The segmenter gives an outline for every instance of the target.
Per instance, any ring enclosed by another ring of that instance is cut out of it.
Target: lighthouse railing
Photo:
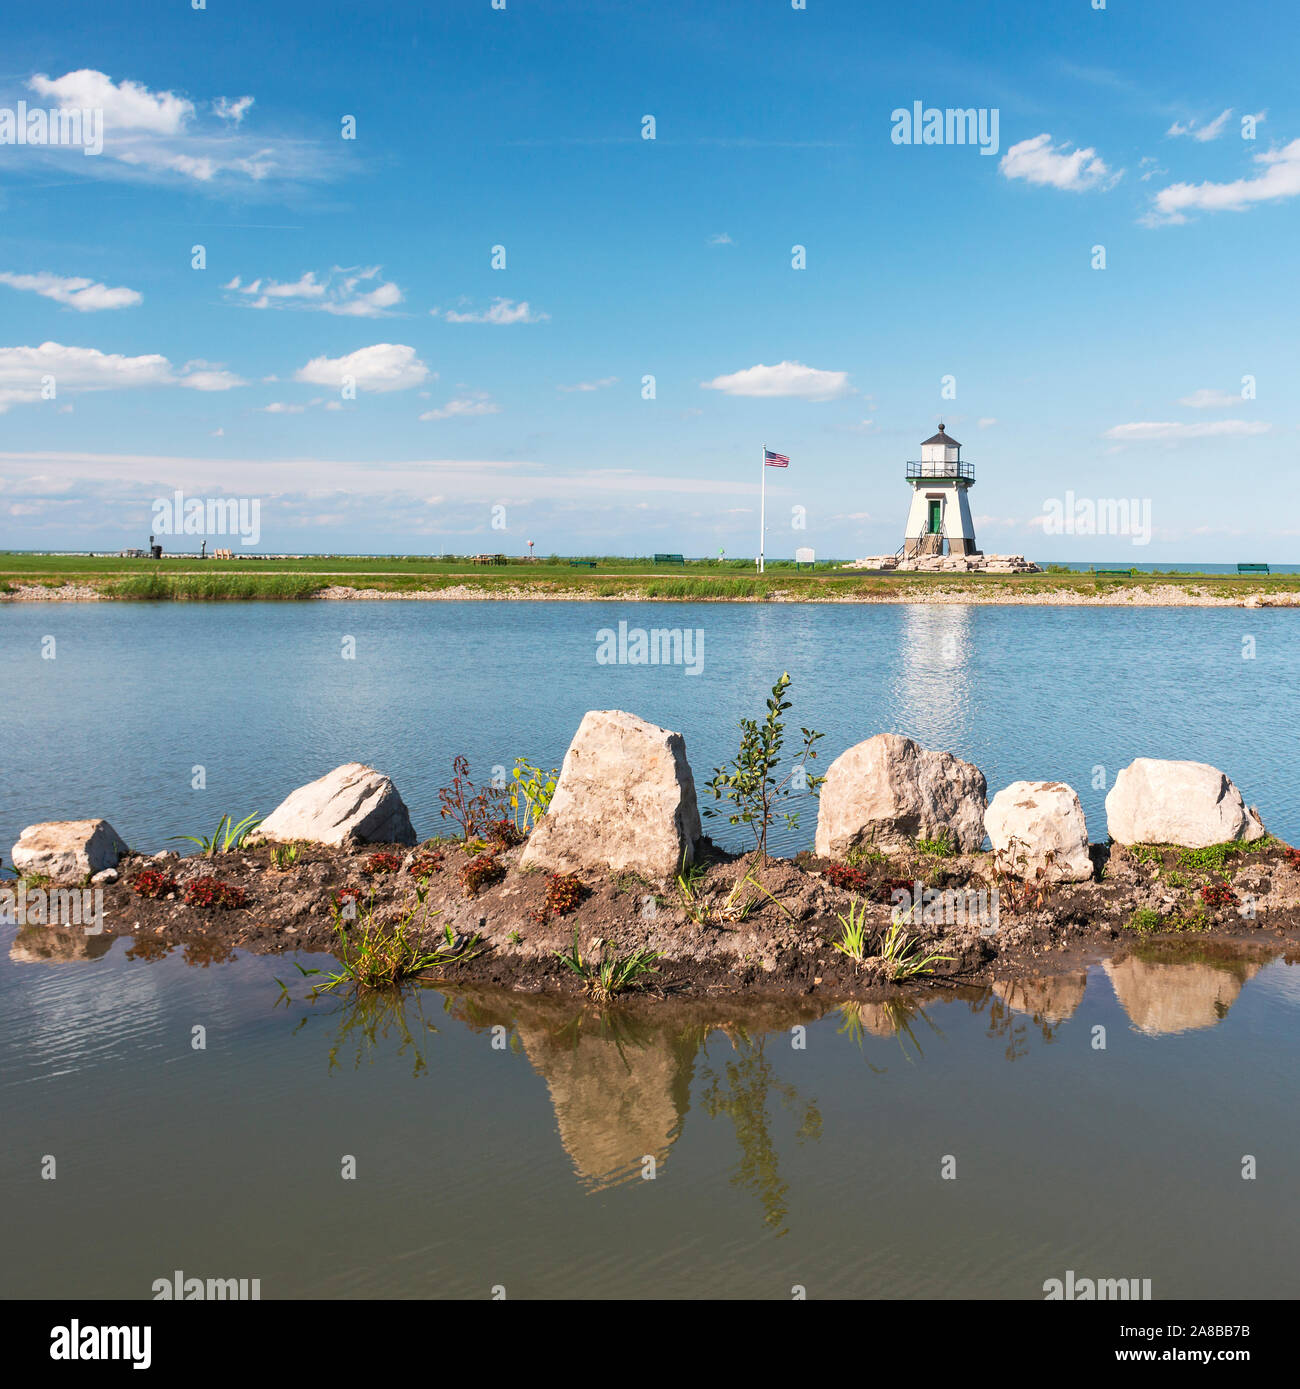
[[[907,479],[946,478],[954,478],[975,481],[973,463],[959,460],[947,461],[910,461],[906,461],[906,475]]]

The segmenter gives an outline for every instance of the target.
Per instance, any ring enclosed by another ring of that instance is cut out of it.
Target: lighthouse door
[[[941,533],[942,502],[938,499],[929,499],[928,534],[937,535]]]

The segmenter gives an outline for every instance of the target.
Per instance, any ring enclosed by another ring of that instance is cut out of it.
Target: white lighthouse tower
[[[975,480],[973,466],[960,458],[961,445],[945,433],[945,424],[939,423],[938,433],[921,443],[921,460],[906,462],[906,478],[914,490],[906,527],[903,554],[904,561],[928,556],[976,556],[981,554],[976,545],[968,494]]]

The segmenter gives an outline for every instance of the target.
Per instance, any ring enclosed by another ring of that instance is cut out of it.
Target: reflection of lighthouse
[[[891,682],[887,725],[920,741],[924,746],[954,749],[971,745],[974,704],[972,678],[974,647],[972,635],[973,607],[955,604],[929,606],[908,604],[900,608],[901,620],[898,642],[899,656]]]
[[[910,559],[928,555],[978,555],[968,494],[975,480],[972,464],[961,462],[959,443],[946,434],[944,424],[940,423],[938,432],[921,444],[921,460],[906,462],[906,476],[914,491],[905,532],[904,557]]]

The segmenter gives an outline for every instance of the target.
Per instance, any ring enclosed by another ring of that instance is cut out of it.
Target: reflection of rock
[[[90,961],[100,958],[111,949],[114,937],[103,933],[90,935],[80,928],[65,928],[49,926],[32,926],[19,929],[9,952],[10,959],[16,963],[41,963],[46,964]]]
[[[1148,961],[1131,955],[1103,963],[1118,1001],[1138,1029],[1152,1036],[1214,1026],[1221,1021],[1236,1000],[1245,981],[1253,977],[1263,965],[1260,961],[1226,960],[1222,963],[1187,962],[1172,963]]]
[[[1073,1015],[1084,998],[1087,982],[1087,972],[1081,971],[1076,973],[1040,977],[1011,981],[997,981],[992,984],[992,991],[1012,1010],[1053,1024],[1063,1021]]]
[[[658,1030],[628,1038],[591,1031],[558,1036],[545,1030],[535,1030],[520,1023],[518,1033],[530,1062],[547,1083],[562,1143],[580,1175],[599,1187],[638,1175],[643,1158],[649,1154],[661,1163],[679,1134],[688,1105],[697,1040]]]

